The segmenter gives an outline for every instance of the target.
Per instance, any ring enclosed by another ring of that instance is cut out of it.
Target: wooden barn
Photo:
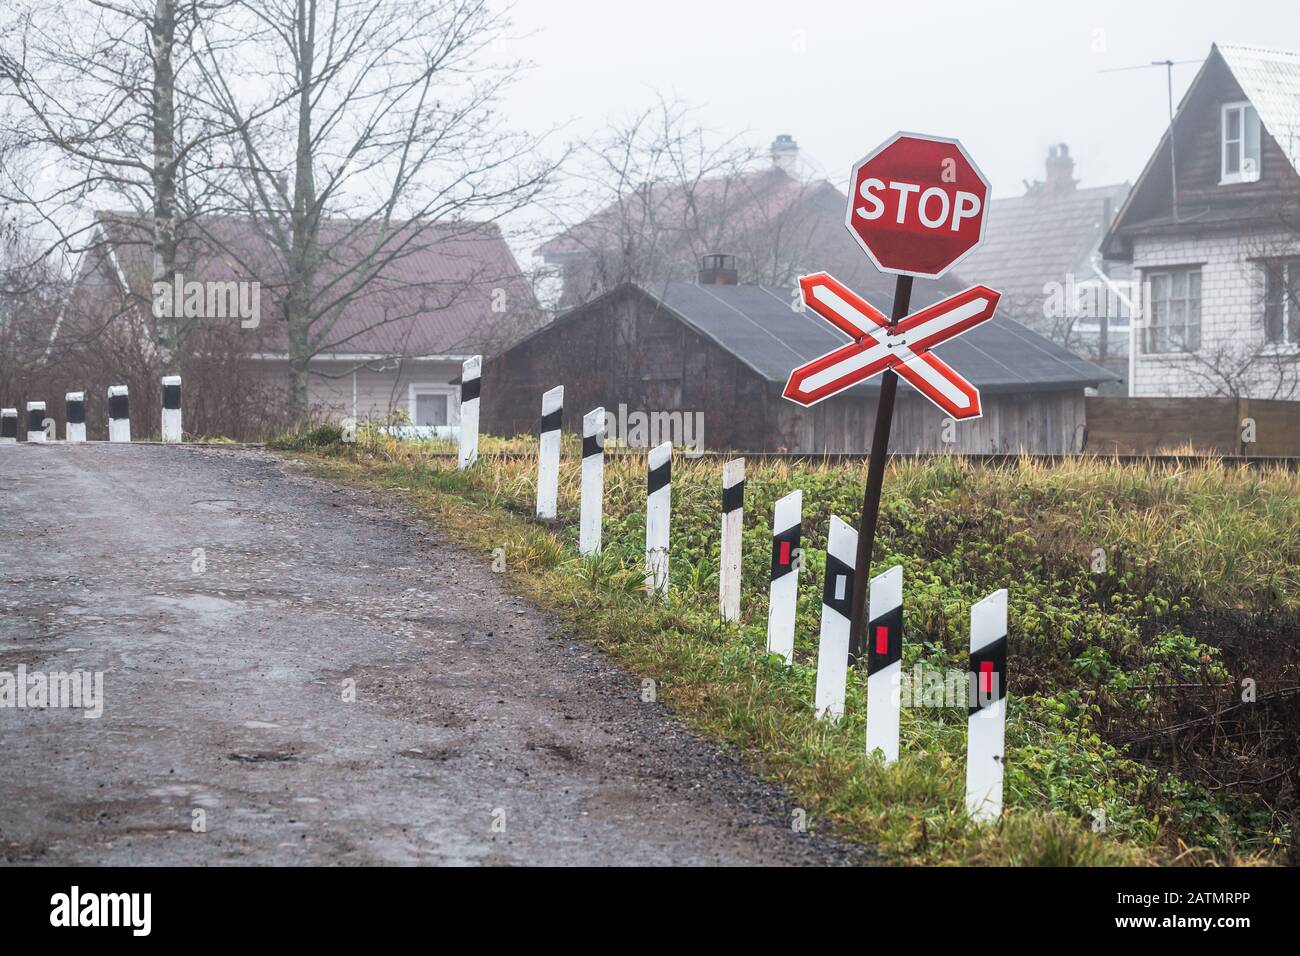
[[[879,388],[879,377],[806,410],[784,399],[780,394],[793,368],[847,343],[844,336],[810,311],[795,310],[790,292],[735,283],[735,274],[720,257],[708,257],[697,283],[669,282],[654,291],[629,282],[571,311],[489,360],[482,371],[482,427],[488,433],[505,436],[537,432],[542,392],[559,384],[565,387],[565,428],[580,428],[583,413],[602,404],[609,413],[701,413],[702,445],[711,450],[859,453],[868,451]],[[934,351],[981,389],[985,416],[969,423],[954,423],[905,383],[900,383],[890,450],[971,453],[1064,453],[1080,451],[1086,436],[1084,390],[1116,377],[1011,320],[998,317]],[[888,314],[890,301],[872,302]]]

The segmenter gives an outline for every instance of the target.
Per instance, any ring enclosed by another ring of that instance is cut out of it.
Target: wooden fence
[[[1227,398],[1150,398],[1092,397],[1086,398],[1086,452],[1101,454],[1153,454],[1191,446],[1195,451],[1221,455],[1279,456],[1300,456],[1300,402]]]

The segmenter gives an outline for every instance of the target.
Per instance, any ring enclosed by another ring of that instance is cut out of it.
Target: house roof
[[[1255,109],[1263,126],[1277,143],[1296,171],[1300,174],[1300,53],[1295,52],[1216,43],[1216,48]]]
[[[337,317],[319,344],[319,354],[404,356],[473,354],[488,340],[509,338],[507,325],[531,319],[536,309],[532,291],[495,223],[399,224],[386,232],[373,225],[334,218],[321,223],[320,243],[324,260],[317,298],[341,302]],[[286,324],[280,319],[285,282],[279,251],[262,225],[241,217],[211,217],[188,229],[178,251],[178,266],[186,281],[260,281],[261,287],[259,353],[287,352]],[[152,279],[152,239],[150,221],[132,215],[101,213],[96,217],[117,272],[137,299],[149,304]],[[361,294],[346,294],[366,271],[372,272]],[[365,262],[382,263],[367,270]],[[504,311],[492,307],[501,301]]]
[[[664,265],[654,280],[681,281],[695,279],[702,254],[723,253],[736,255],[743,279],[784,283],[780,267],[792,267],[791,290],[797,273],[827,271],[878,306],[890,299],[898,277],[877,270],[844,225],[848,197],[827,180],[802,181],[777,166],[738,175],[706,177],[688,189],[676,183],[653,184],[644,198],[629,197],[623,206],[613,203],[543,244],[536,251],[551,263],[562,263],[609,254],[615,261],[626,246],[649,246]],[[919,306],[930,304],[964,288],[948,275],[937,280],[916,279],[912,301]],[[626,277],[613,277],[610,288]]]
[[[959,274],[970,283],[982,283],[1002,293],[1000,313],[1027,322],[1042,318],[1045,282],[1064,282],[1068,273],[1080,280],[1093,277],[1091,258],[1099,246],[1109,222],[1127,197],[1130,186],[1126,184],[1054,191],[1041,189],[1016,197],[991,200],[984,243],[959,265]]]
[[[1103,251],[1117,258],[1131,258],[1131,251],[1121,237],[1133,234],[1158,233],[1170,227],[1185,226],[1186,220],[1175,217],[1171,211],[1161,212],[1141,208],[1150,183],[1169,190],[1170,141],[1171,129],[1181,128],[1187,111],[1194,105],[1203,83],[1219,69],[1225,70],[1255,108],[1262,127],[1286,159],[1295,174],[1300,175],[1300,53],[1226,44],[1214,44],[1180,101],[1172,122],[1164,131],[1103,241]],[[1259,211],[1252,197],[1238,201],[1231,197],[1222,197],[1195,212],[1195,224],[1204,228],[1232,226],[1257,218]]]
[[[751,285],[709,286],[672,281],[656,292],[628,284],[555,320],[557,324],[633,288],[730,353],[770,383],[784,385],[792,369],[846,344],[846,337],[810,311],[796,312],[791,308],[789,296],[780,290]],[[1034,392],[1096,385],[1118,377],[1105,369],[1078,357],[1010,319],[996,317],[989,322],[939,346],[934,351],[978,387],[993,392]],[[854,387],[868,394],[879,390],[879,377]]]

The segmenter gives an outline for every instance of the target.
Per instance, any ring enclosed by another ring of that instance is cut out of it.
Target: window
[[[448,426],[449,397],[446,393],[417,393],[415,397],[415,408],[413,417],[415,426]]]
[[[1290,347],[1300,347],[1300,259],[1265,263],[1265,306],[1264,310],[1265,340],[1270,345]]]
[[[1148,353],[1196,352],[1200,345],[1200,319],[1201,271],[1199,267],[1148,271],[1145,276],[1149,300],[1143,350]]]
[[[1247,102],[1226,104],[1222,107],[1221,140],[1221,184],[1256,182],[1260,177],[1260,124],[1256,110]]]

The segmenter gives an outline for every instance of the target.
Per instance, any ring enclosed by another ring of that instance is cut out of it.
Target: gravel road
[[[0,445],[0,678],[81,670],[103,673],[103,714],[95,720],[76,709],[0,707],[0,861],[12,864],[835,864],[857,859],[829,839],[791,832],[785,796],[744,770],[732,756],[690,734],[659,705],[642,703],[639,678],[621,671],[508,590],[485,557],[464,552],[404,513],[400,503],[310,478],[295,464],[257,450],[138,445]]]

